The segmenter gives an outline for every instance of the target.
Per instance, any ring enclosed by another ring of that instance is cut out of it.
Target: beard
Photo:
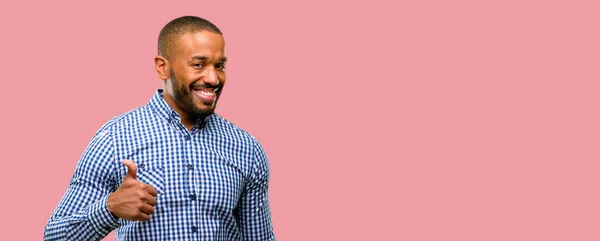
[[[173,96],[177,105],[189,115],[196,118],[201,118],[203,119],[213,114],[217,102],[219,95],[218,93],[215,100],[214,100],[212,105],[205,109],[198,107],[195,103],[191,91],[191,86],[185,86],[184,84],[177,80],[173,71],[171,71],[170,74],[171,84],[171,88],[173,91]]]

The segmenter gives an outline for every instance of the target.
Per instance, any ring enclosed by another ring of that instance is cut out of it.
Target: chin
[[[195,112],[199,115],[208,116],[214,113],[214,109],[213,107],[204,105],[200,106],[197,105],[196,108]]]

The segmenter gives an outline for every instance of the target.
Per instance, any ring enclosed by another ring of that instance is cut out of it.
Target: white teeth
[[[213,92],[199,91],[195,91],[198,93],[205,96],[215,96],[215,93]]]

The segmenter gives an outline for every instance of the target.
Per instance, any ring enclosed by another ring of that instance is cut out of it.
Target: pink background
[[[272,165],[271,198],[274,226],[278,240],[600,240],[599,149],[600,16],[597,1],[444,1],[383,2],[374,0],[362,2],[303,1],[289,4],[281,1],[165,1],[154,3],[103,2],[3,1],[0,5],[2,96],[0,191],[0,240],[41,240],[45,224],[66,189],[78,158],[97,129],[111,117],[146,103],[161,83],[153,69],[157,34],[166,22],[181,15],[199,15],[217,24],[225,34],[229,61],[227,86],[216,111],[257,137],[263,143]]]

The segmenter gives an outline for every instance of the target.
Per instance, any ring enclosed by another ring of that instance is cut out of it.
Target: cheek
[[[226,76],[225,72],[220,72],[222,73],[218,73],[217,76],[220,81],[224,84],[226,81]]]
[[[188,88],[189,86],[193,81],[194,76],[186,75],[180,75],[182,76],[177,76],[177,81],[176,85],[180,87],[181,88]]]

